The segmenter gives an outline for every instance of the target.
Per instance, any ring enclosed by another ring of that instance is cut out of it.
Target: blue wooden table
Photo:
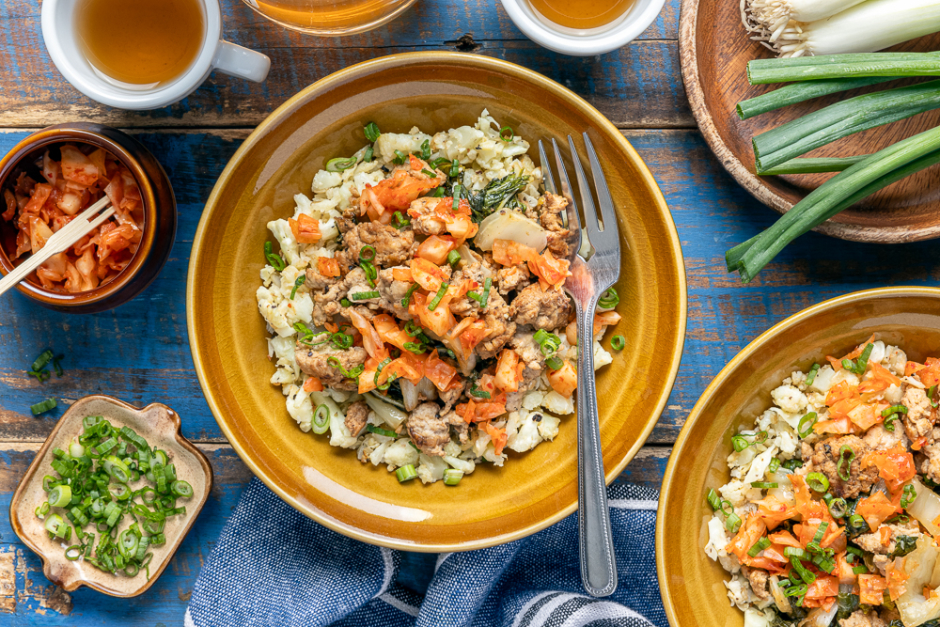
[[[153,151],[169,172],[179,203],[179,229],[171,258],[157,281],[141,297],[111,312],[83,317],[48,312],[15,293],[0,300],[0,506],[7,509],[12,491],[60,414],[31,417],[28,406],[51,395],[70,402],[88,394],[106,393],[139,405],[157,401],[173,406],[183,418],[183,432],[206,452],[214,467],[217,484],[205,509],[164,575],[146,594],[132,600],[115,600],[84,588],[68,595],[49,583],[42,574],[40,561],[13,535],[7,516],[0,516],[0,625],[179,625],[199,571],[251,475],[225,441],[200,392],[187,341],[184,290],[192,238],[207,196],[226,162],[253,127],[297,90],[341,67],[387,54],[433,48],[496,56],[542,72],[587,98],[617,125],[649,165],[672,210],[684,249],[689,290],[689,320],[685,354],[673,394],[649,441],[621,479],[658,486],[673,443],[687,415],[707,383],[736,352],[767,327],[815,302],[861,288],[899,284],[935,284],[940,278],[940,249],[932,243],[888,247],[848,243],[810,234],[783,252],[754,283],[744,286],[724,271],[723,251],[768,226],[776,216],[736,186],[709,151],[694,124],[679,73],[677,36],[679,0],[669,0],[658,20],[636,41],[614,53],[587,59],[566,58],[539,48],[514,28],[497,0],[421,0],[396,23],[366,34],[339,40],[300,36],[271,25],[235,0],[223,0],[226,39],[263,51],[273,59],[271,75],[263,86],[216,75],[190,97],[168,109],[138,114],[97,105],[74,90],[53,67],[42,45],[38,0],[4,0],[0,7],[0,152],[4,153],[31,131],[55,123],[81,120],[96,121],[128,129]],[[35,353],[48,345],[65,354],[65,376],[41,385],[25,373]]]

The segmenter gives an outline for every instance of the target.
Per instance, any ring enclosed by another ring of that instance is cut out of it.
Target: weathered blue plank
[[[427,0],[419,2],[404,18],[374,31],[337,40],[295,34],[261,18],[237,0],[224,1],[226,39],[266,52],[272,59],[272,71],[267,81],[260,85],[217,74],[187,99],[168,108],[150,112],[125,112],[98,105],[72,88],[52,65],[41,41],[38,1],[0,3],[0,84],[0,126],[39,126],[75,119],[89,119],[124,126],[252,126],[300,89],[338,69],[383,55],[419,50],[463,50],[495,56],[530,67],[581,93],[620,126],[689,126],[693,124],[680,80],[676,38],[679,0],[671,0],[652,27],[636,42],[610,54],[583,59],[555,54],[529,41],[512,25],[498,0]],[[469,32],[470,38],[457,40]]]
[[[628,131],[629,138],[649,164],[672,209],[685,252],[689,285],[689,327],[684,360],[669,405],[653,434],[652,442],[671,443],[705,385],[740,348],[768,327],[800,309],[831,296],[863,288],[896,283],[929,284],[937,281],[939,252],[931,242],[890,247],[842,242],[811,233],[790,246],[753,284],[742,286],[723,270],[723,253],[729,246],[745,240],[770,224],[777,216],[738,188],[710,154],[696,131]],[[37,419],[26,416],[29,405],[46,395],[59,394],[70,400],[96,392],[111,393],[137,405],[162,400],[181,412],[186,436],[200,440],[219,440],[222,436],[202,397],[192,369],[185,329],[185,275],[194,229],[212,183],[239,142],[216,134],[145,133],[138,137],[165,161],[180,202],[180,226],[172,257],[160,278],[138,299],[109,313],[79,317],[45,311],[17,294],[0,300],[0,438],[42,440],[51,428],[56,415]],[[35,352],[49,344],[67,353],[65,378],[39,385],[24,372]],[[23,133],[0,134],[0,151],[14,143]]]

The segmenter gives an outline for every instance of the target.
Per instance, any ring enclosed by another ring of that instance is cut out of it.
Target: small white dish
[[[101,103],[122,109],[145,110],[161,108],[179,101],[195,90],[215,70],[256,82],[262,82],[266,79],[271,63],[267,55],[222,40],[222,27],[221,10],[218,0],[202,0],[206,25],[200,50],[195,60],[185,72],[171,81],[153,87],[123,84],[104,75],[90,64],[78,43],[75,27],[76,21],[74,16],[78,0],[43,0],[41,10],[41,23],[44,42],[53,62],[66,79],[83,94]]]
[[[554,23],[541,16],[532,6],[529,0],[501,0],[506,11],[513,22],[528,38],[542,46],[558,53],[573,56],[591,56],[607,53],[622,47],[636,38],[652,24],[664,6],[666,0],[638,0],[624,15],[610,23],[601,27],[590,29],[572,29]]]

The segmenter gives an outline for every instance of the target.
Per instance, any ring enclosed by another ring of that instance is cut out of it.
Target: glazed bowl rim
[[[928,297],[940,300],[940,288],[921,286],[892,286],[886,287],[865,289],[834,297],[812,305],[793,314],[775,324],[752,340],[733,357],[710,382],[691,410],[672,449],[663,477],[658,505],[655,535],[655,560],[660,593],[667,619],[671,627],[688,627],[678,616],[673,600],[674,594],[680,594],[680,586],[671,586],[667,570],[667,559],[664,546],[666,535],[665,511],[667,502],[677,483],[683,482],[683,476],[678,471],[695,424],[701,419],[705,407],[710,403],[732,374],[749,358],[762,349],[765,344],[786,330],[818,314],[865,301],[901,297]],[[708,559],[703,551],[699,558]]]
[[[268,128],[283,122],[293,109],[314,94],[327,91],[334,85],[343,83],[362,73],[370,73],[378,69],[408,65],[443,63],[489,69],[533,84],[557,95],[563,100],[573,103],[625,153],[631,155],[639,174],[638,179],[654,198],[668,234],[668,247],[676,268],[676,284],[678,311],[669,315],[675,320],[677,341],[670,349],[669,360],[671,364],[667,378],[651,413],[655,418],[647,421],[636,442],[618,463],[606,469],[606,483],[611,483],[644,445],[668,401],[680,366],[687,324],[687,285],[680,239],[663,194],[646,164],[620,131],[592,105],[567,88],[538,73],[518,65],[495,58],[445,51],[400,53],[362,62],[330,74],[300,91],[271,113],[243,142],[231,158],[218,179],[207,201],[194,237],[187,277],[187,329],[195,370],[208,405],[227,440],[245,464],[268,487],[293,508],[332,530],[365,543],[414,552],[442,552],[474,550],[498,545],[528,536],[556,523],[577,510],[576,501],[545,518],[510,532],[470,541],[416,545],[399,539],[376,535],[339,521],[282,489],[262,470],[227,422],[220,417],[224,414],[207,373],[196,329],[198,325],[193,304],[199,296],[196,291],[197,265],[202,253],[210,218],[218,210],[218,199],[236,168],[263,137]]]

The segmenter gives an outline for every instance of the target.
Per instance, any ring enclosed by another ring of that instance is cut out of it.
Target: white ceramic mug
[[[75,14],[77,0],[43,0],[41,11],[42,32],[46,47],[54,64],[73,86],[87,96],[101,103],[122,109],[143,110],[160,108],[176,102],[190,94],[215,70],[257,82],[264,82],[270,68],[270,59],[266,55],[222,40],[221,12],[218,0],[202,0],[206,25],[199,53],[187,71],[173,80],[149,89],[136,89],[132,86],[125,86],[105,77],[90,64],[78,43]]]

